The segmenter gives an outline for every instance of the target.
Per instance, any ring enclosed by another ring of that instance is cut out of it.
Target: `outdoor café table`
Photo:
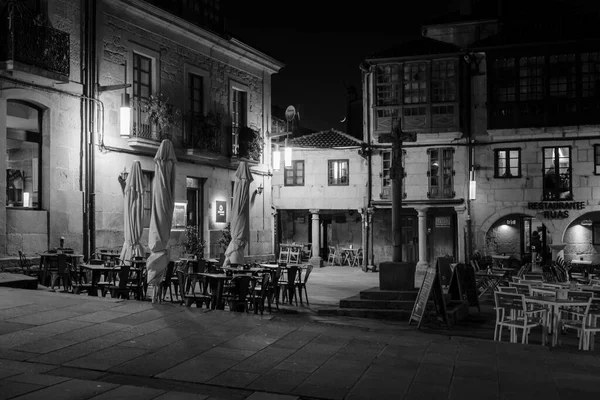
[[[476,271],[476,277],[483,281],[483,290],[479,293],[479,297],[482,297],[485,293],[489,291],[492,293],[496,290],[499,284],[502,280],[506,278],[510,270],[496,270],[489,272],[484,270]]]
[[[503,264],[508,261],[510,258],[510,256],[502,255],[493,255],[490,257],[494,260],[496,268],[504,268],[507,266]]]
[[[233,271],[231,272],[235,274],[238,273],[252,274],[266,270],[264,269],[266,268],[253,267],[245,269],[244,268],[230,267],[222,267],[220,268],[224,271]]]
[[[342,251],[344,255],[344,259],[342,264],[347,262],[349,267],[350,266],[354,266],[357,259],[358,249],[354,248],[342,248],[341,251]]]
[[[552,297],[538,296],[525,296],[525,303],[536,304],[544,306],[548,309],[548,314],[551,319],[551,330],[552,334],[551,345],[553,347],[557,346],[558,342],[558,326],[560,318],[560,308],[565,307],[584,307],[588,305],[588,300],[570,299],[556,299]]]
[[[58,252],[51,252],[53,253],[46,252],[41,253],[37,253],[40,255],[40,272],[41,270],[40,282],[45,285],[46,278],[48,275],[48,271],[50,266],[53,262],[56,263],[58,258]],[[67,261],[73,265],[73,266],[77,266],[80,259],[83,259],[83,254],[70,254],[66,253]]]
[[[194,278],[200,276],[206,277],[210,279],[212,284],[211,286],[214,291],[214,301],[211,302],[211,309],[215,309],[224,310],[224,304],[222,304],[223,289],[225,281],[229,280],[233,277],[226,274],[210,273],[189,273],[190,277]]]
[[[95,264],[80,264],[79,266],[80,270],[84,270],[91,271],[91,282],[92,287],[90,291],[88,291],[88,296],[97,296],[98,284],[100,280],[102,273],[112,272],[116,272],[120,271],[120,266],[107,267],[103,265]],[[138,268],[130,268],[130,272],[138,272],[141,270]]]

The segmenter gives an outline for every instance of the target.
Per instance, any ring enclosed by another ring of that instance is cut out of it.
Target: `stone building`
[[[0,209],[0,254],[13,255],[20,249],[32,253],[58,246],[59,238],[64,236],[66,244],[87,256],[96,249],[121,247],[123,240],[123,182],[134,160],[140,160],[144,174],[144,225],[149,226],[155,152],[163,138],[173,141],[177,156],[175,193],[176,211],[170,246],[175,257],[185,225],[198,225],[201,237],[207,242],[205,256],[218,256],[221,251],[217,243],[225,224],[216,220],[216,203],[225,204],[228,212],[231,205],[235,170],[241,159],[249,162],[254,176],[250,199],[250,221],[251,239],[246,252],[254,255],[273,254],[273,221],[271,211],[270,143],[266,134],[271,124],[271,75],[283,67],[281,63],[229,36],[224,29],[223,1],[102,0],[76,1],[60,0],[55,2],[30,2],[46,7],[35,12],[44,16],[44,28],[64,32],[65,38],[56,42],[64,47],[63,51],[38,48],[38,54],[46,52],[54,63],[69,61],[58,73],[51,61],[42,65],[29,54],[4,51],[0,79],[0,133],[0,152],[10,154],[8,161],[0,160],[0,164],[11,178],[0,177],[0,198],[7,196]],[[131,100],[130,124],[124,133],[120,131],[120,109],[125,93]],[[247,152],[251,141],[262,150],[261,154]],[[31,178],[18,184],[18,171],[26,172]],[[37,152],[37,157],[25,154],[24,149]],[[22,193],[30,192],[26,205]],[[145,228],[143,243],[147,243],[147,232]],[[35,45],[48,43],[38,40]]]
[[[312,256],[311,263],[318,265],[327,260],[328,246],[336,246],[340,248],[352,246],[357,249],[363,247],[363,229],[362,216],[367,202],[365,184],[368,179],[367,161],[360,155],[362,141],[344,133],[332,129],[290,139],[287,144],[292,150],[290,167],[273,165],[273,205],[275,209],[278,243],[310,243],[312,247]],[[280,164],[285,164],[282,156]]]
[[[417,262],[417,270],[431,263],[439,256],[448,255],[459,261],[467,261],[476,250],[483,255],[503,254],[524,260],[531,259],[530,235],[537,230],[542,238],[542,251],[548,259],[564,249],[565,259],[599,262],[600,228],[599,198],[600,128],[600,43],[594,30],[596,14],[574,7],[570,13],[557,13],[547,5],[532,14],[512,1],[503,1],[485,9],[471,8],[472,2],[464,2],[460,13],[439,18],[422,27],[422,38],[367,58],[362,65],[365,131],[364,140],[371,151],[372,189],[368,209],[374,215],[368,234],[374,236],[372,249],[366,249],[372,263],[380,260],[378,244],[391,234],[390,219],[389,148],[381,148],[379,137],[389,133],[398,123],[403,132],[416,132],[416,142],[404,142],[401,160],[405,173],[402,206],[402,259]]]

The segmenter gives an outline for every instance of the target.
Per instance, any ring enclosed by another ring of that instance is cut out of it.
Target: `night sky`
[[[420,34],[420,25],[424,20],[458,9],[458,0],[422,0],[413,2],[397,1],[344,2],[327,0],[306,0],[293,2],[262,0],[258,1],[234,1],[227,11],[226,29],[236,38],[249,45],[284,63],[285,67],[272,78],[272,104],[285,108],[291,104],[300,110],[301,125],[318,131],[333,128],[345,131],[345,125],[340,122],[346,114],[346,86],[353,85],[361,92],[359,64],[370,54],[391,48]]]

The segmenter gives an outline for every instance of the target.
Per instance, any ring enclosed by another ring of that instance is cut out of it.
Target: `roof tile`
[[[324,148],[358,147],[363,143],[362,141],[342,132],[332,129],[319,132],[295,138],[290,140],[291,144],[295,147]]]

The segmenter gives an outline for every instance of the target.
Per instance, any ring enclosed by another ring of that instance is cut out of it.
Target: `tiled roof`
[[[359,147],[363,142],[345,133],[332,129],[315,133],[295,138],[290,140],[292,146],[297,147],[322,148]]]

